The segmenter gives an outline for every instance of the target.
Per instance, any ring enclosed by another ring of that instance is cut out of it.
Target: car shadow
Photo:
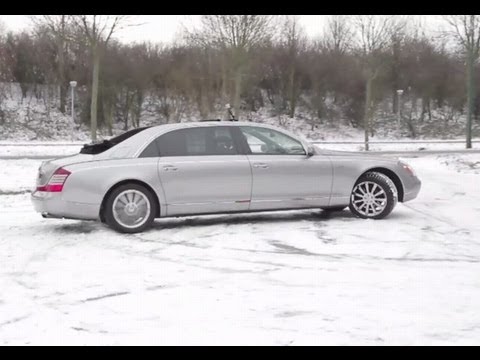
[[[228,226],[235,225],[288,223],[300,221],[304,221],[315,222],[329,220],[356,221],[366,221],[357,217],[348,210],[333,212],[318,210],[291,210],[287,211],[248,213],[205,215],[165,218],[156,219],[151,228],[145,231],[168,229],[173,229],[185,227],[196,227],[220,225],[224,225]],[[103,229],[108,231],[109,227],[97,221],[81,221],[52,227],[52,231],[59,233],[64,233],[89,234]],[[386,219],[380,221],[386,221],[394,219],[405,219],[411,217],[407,214],[393,211]]]
[[[200,215],[193,217],[156,219],[151,229],[172,229],[180,227],[221,225],[235,225],[275,223],[280,223],[302,221],[307,221],[316,222],[320,220],[339,219],[354,219],[357,217],[347,210],[339,212],[330,212],[319,210],[311,211],[300,210],[296,211],[280,212],[234,214],[210,215]]]
[[[66,224],[63,224],[59,226],[53,226],[52,231],[60,233],[66,233],[85,234],[89,234],[97,231],[104,226],[100,222],[88,220],[79,220],[78,222]]]

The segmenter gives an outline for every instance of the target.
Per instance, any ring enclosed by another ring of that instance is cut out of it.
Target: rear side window
[[[145,158],[148,157],[157,157],[159,156],[159,152],[157,144],[155,140],[154,140],[146,147],[140,155],[139,157]]]
[[[184,155],[206,155],[211,154],[213,149],[209,149],[208,139],[209,135],[209,130],[205,128],[197,128],[193,129],[189,129],[182,132],[184,133],[179,134],[180,137],[184,136],[184,138],[181,138],[182,146],[181,153]],[[163,147],[161,149],[161,154],[163,154],[162,149],[165,149],[165,152],[170,152],[170,156],[175,156],[175,151],[171,152],[169,148]],[[161,140],[160,142],[161,146],[162,144]]]
[[[175,130],[161,136],[147,146],[140,156],[141,157],[170,156],[191,156],[214,155],[232,155],[239,154],[229,127],[202,127],[194,128]]]

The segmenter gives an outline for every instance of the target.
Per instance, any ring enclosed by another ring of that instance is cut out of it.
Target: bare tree
[[[374,111],[373,90],[374,83],[386,61],[384,53],[388,47],[393,36],[399,32],[404,27],[405,23],[400,19],[394,16],[374,15],[358,15],[353,18],[354,26],[357,32],[357,40],[356,38],[357,49],[361,60],[364,73],[365,85],[364,132],[365,130],[365,150],[369,150],[369,135],[371,123],[371,119]]]
[[[97,135],[97,108],[99,84],[99,76],[101,51],[105,49],[114,33],[126,25],[128,18],[126,15],[117,15],[113,16],[107,15],[73,15],[72,19],[74,23],[82,32],[88,41],[90,48],[93,63],[90,113],[91,111],[91,135],[92,141],[96,141]]]
[[[0,19],[0,81],[6,81],[8,78],[7,72],[8,73],[11,67],[11,63],[10,65],[7,60],[8,60],[7,51],[5,40],[5,33],[6,33],[4,25],[2,21]]]
[[[0,21],[0,81],[4,82],[7,78],[7,72],[8,66],[6,63],[6,53],[4,44],[4,38],[5,28],[2,21]],[[0,125],[3,125],[5,121],[5,114],[3,108],[3,102],[5,95],[4,84],[0,84]]]
[[[298,60],[299,55],[306,47],[306,37],[304,31],[299,22],[299,18],[295,17],[287,16],[283,24],[281,38],[281,45],[287,51],[288,69],[287,96],[289,100],[289,118],[294,118],[298,96],[298,74],[297,76]]]
[[[447,15],[443,17],[452,29],[449,33],[452,37],[462,49],[466,58],[466,74],[467,102],[467,114],[466,137],[466,148],[472,148],[472,117],[474,108],[475,94],[475,70],[474,68],[479,56],[480,44],[480,15]]]
[[[42,16],[31,16],[31,20],[36,26],[37,33],[41,32],[45,29],[53,36],[56,47],[56,64],[58,80],[60,87],[60,104],[59,109],[64,115],[66,111],[66,96],[68,88],[68,81],[66,73],[66,66],[67,46],[69,41],[71,41],[71,18],[67,15],[44,15]]]
[[[204,15],[201,19],[201,30],[188,33],[188,37],[192,40],[198,43],[215,48],[221,51],[225,59],[223,84],[226,93],[228,79],[227,78],[229,72],[233,73],[233,100],[235,115],[238,117],[240,105],[242,86],[242,79],[246,74],[248,62],[248,54],[255,47],[263,43],[271,38],[273,34],[273,16],[261,15]]]
[[[347,52],[352,44],[353,33],[349,21],[349,17],[342,15],[332,15],[327,21],[324,31],[322,40],[322,44],[325,49],[332,53],[339,54],[343,54]]]

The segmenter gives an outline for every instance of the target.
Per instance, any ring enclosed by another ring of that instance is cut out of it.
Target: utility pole
[[[75,81],[70,81],[71,91],[71,112],[72,122],[75,122],[74,109],[74,90],[77,85],[77,82]]]
[[[401,101],[404,90],[400,89],[398,89],[397,91],[398,99],[397,103],[398,101],[397,118],[397,125],[399,131],[401,127],[402,106],[402,105]]]

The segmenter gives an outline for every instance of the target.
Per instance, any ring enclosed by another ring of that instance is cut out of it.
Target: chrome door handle
[[[162,168],[166,171],[177,171],[178,169],[178,168],[172,165],[166,165]]]
[[[255,163],[252,165],[256,168],[261,168],[265,169],[268,168],[268,165],[264,163]]]

